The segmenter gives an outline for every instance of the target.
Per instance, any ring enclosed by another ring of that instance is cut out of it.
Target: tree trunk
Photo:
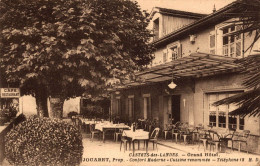
[[[48,114],[47,99],[47,93],[44,87],[40,87],[42,88],[38,88],[38,89],[35,96],[36,100],[37,111],[37,115],[40,117],[46,117],[50,116]]]
[[[63,106],[65,99],[63,99],[63,98],[59,96],[54,96],[56,97],[51,97],[49,98],[50,100],[49,99],[50,103],[50,107],[49,114],[50,118],[57,118],[62,119],[63,115]]]

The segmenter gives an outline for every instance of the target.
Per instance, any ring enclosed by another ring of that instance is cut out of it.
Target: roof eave
[[[197,30],[195,29],[209,23],[210,22],[218,22],[222,20],[226,20],[226,18],[222,17],[223,13],[229,11],[229,10],[232,11],[236,9],[237,2],[236,1],[232,3],[213,13],[194,22],[185,26],[184,27],[172,32],[165,36],[151,43],[151,44],[155,46],[159,46],[163,44],[163,43],[178,37],[183,34],[188,33],[189,33],[192,31]]]

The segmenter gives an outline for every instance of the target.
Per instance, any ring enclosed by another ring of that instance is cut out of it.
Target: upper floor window
[[[215,39],[216,41],[215,36],[215,31],[211,31],[213,32],[210,32],[209,41],[210,41],[209,46],[209,52],[212,54],[216,54],[215,49],[216,42]]]
[[[234,33],[238,28],[238,26],[231,25],[233,26],[228,26],[223,28],[222,30],[223,34],[222,38],[223,44],[223,48],[222,48],[224,57],[225,56],[234,57],[238,57],[242,56],[241,38],[241,35],[235,35],[231,33]]]
[[[155,19],[157,20],[154,20],[153,25],[153,31],[154,35],[153,39],[154,41],[159,39],[159,18]]]
[[[166,62],[178,59],[182,57],[182,53],[181,44],[179,42],[175,42],[167,46],[167,50],[164,51],[163,56],[163,62]]]

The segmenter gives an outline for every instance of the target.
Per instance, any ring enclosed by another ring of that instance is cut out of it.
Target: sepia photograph
[[[260,166],[260,0],[0,0],[0,166],[87,166],[91,165],[106,166]]]

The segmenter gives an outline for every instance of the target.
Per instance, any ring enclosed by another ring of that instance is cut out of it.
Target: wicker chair
[[[241,144],[245,144],[246,146],[246,150],[248,154],[248,139],[250,132],[249,130],[243,130],[243,131],[242,133],[236,132],[235,132],[232,140],[232,144],[231,148],[233,151],[233,142],[238,142],[238,150],[240,153],[241,148]]]

